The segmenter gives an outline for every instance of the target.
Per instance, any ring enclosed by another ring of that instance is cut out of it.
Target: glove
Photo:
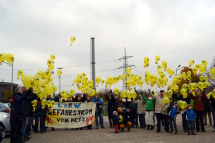
[[[29,95],[30,94],[34,91],[33,90],[32,88],[29,88],[26,93],[27,94]]]

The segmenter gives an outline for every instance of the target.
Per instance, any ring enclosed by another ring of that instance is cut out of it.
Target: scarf
[[[197,104],[198,103],[199,105],[201,101],[201,97],[199,96],[197,96],[198,100]]]

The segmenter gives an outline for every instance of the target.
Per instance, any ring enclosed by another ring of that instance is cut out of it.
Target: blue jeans
[[[45,129],[45,124],[46,116],[40,116],[40,129]]]
[[[35,118],[35,131],[39,130],[38,129],[38,120],[39,116],[38,118],[38,113],[33,113],[31,120],[33,126],[33,121]]]
[[[174,126],[175,131],[177,128],[176,122],[176,118],[169,117],[169,121],[171,130],[173,129],[173,124]]]
[[[187,130],[187,125],[186,114],[184,114],[186,113],[182,114],[182,120],[183,130]]]
[[[142,127],[146,127],[145,116],[145,114],[138,114],[139,118],[140,126]]]
[[[23,119],[22,133],[22,135],[25,139],[27,137],[26,130],[27,126],[29,122],[30,117],[27,117]]]
[[[99,118],[100,124],[102,128],[104,127],[103,122],[103,114],[101,113],[96,112],[95,116],[96,120],[96,126],[99,127],[98,116]]]
[[[187,129],[190,130],[195,130],[195,128],[194,121],[187,121]]]

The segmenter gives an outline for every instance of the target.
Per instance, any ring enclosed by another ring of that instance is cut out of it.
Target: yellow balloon
[[[126,71],[129,75],[131,71],[131,69],[132,68],[128,67],[127,66]]]
[[[55,55],[53,54],[49,57],[53,60],[55,60]]]
[[[158,54],[156,57],[155,55],[155,60],[156,62],[154,63],[158,64],[159,59],[160,61],[160,56]]]
[[[47,60],[47,65],[50,66],[48,65],[53,64],[53,61],[50,59]]]
[[[52,71],[54,68],[54,64],[52,63],[48,65],[49,69]]]
[[[71,42],[73,43],[75,41],[75,37],[73,35],[70,39]]]
[[[199,77],[200,81],[203,81],[205,79],[203,78],[205,77],[201,76]]]
[[[58,69],[57,73],[59,77],[61,76],[62,72],[62,70],[60,69]]]
[[[194,60],[190,60],[189,63],[190,68],[194,63]]]
[[[207,66],[207,61],[205,60],[203,60],[202,63],[203,66]]]
[[[6,54],[4,53],[0,53],[0,62],[2,62],[6,60]]]
[[[6,55],[6,59],[8,63],[12,63],[14,60],[14,58],[12,54],[10,53]]]
[[[42,99],[41,102],[42,107],[43,106],[47,105],[47,100],[46,99]]]

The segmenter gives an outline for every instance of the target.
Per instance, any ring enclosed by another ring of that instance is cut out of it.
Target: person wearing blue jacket
[[[40,133],[42,133],[46,132],[45,122],[47,114],[48,107],[46,106],[44,107],[41,105],[41,101],[38,101],[38,108],[40,120]]]
[[[196,135],[194,132],[195,127],[194,123],[194,119],[195,121],[196,119],[197,118],[195,113],[192,109],[191,105],[188,104],[187,109],[189,109],[185,111],[185,112],[187,116],[187,123],[188,131],[188,135],[190,135],[190,129],[192,134],[192,135]]]
[[[25,114],[25,108],[24,110],[25,105],[25,101],[30,101],[34,99],[35,97],[33,96],[29,97],[29,96],[33,91],[33,89],[31,88],[24,93],[23,94],[23,89],[21,87],[17,87],[14,91],[13,102],[13,106],[12,106],[10,114],[11,114],[10,119],[11,128],[10,137],[10,142],[13,143],[21,143],[22,141],[22,130],[21,130],[23,125],[23,121]]]
[[[178,132],[176,122],[176,118],[177,114],[181,113],[180,112],[177,108],[177,104],[173,104],[173,98],[170,105],[171,109],[169,114],[170,118],[169,117],[171,131],[169,132],[171,133],[174,131],[175,128],[175,134],[179,133]],[[174,129],[173,128],[173,123],[174,125]]]
[[[94,95],[94,99],[93,97],[92,102],[95,102],[96,104],[96,111],[95,115],[96,121],[96,129],[99,129],[98,117],[99,117],[101,128],[105,129],[103,123],[103,113],[102,115],[103,104],[102,106],[103,102],[101,98],[98,98],[98,94],[97,93]]]

